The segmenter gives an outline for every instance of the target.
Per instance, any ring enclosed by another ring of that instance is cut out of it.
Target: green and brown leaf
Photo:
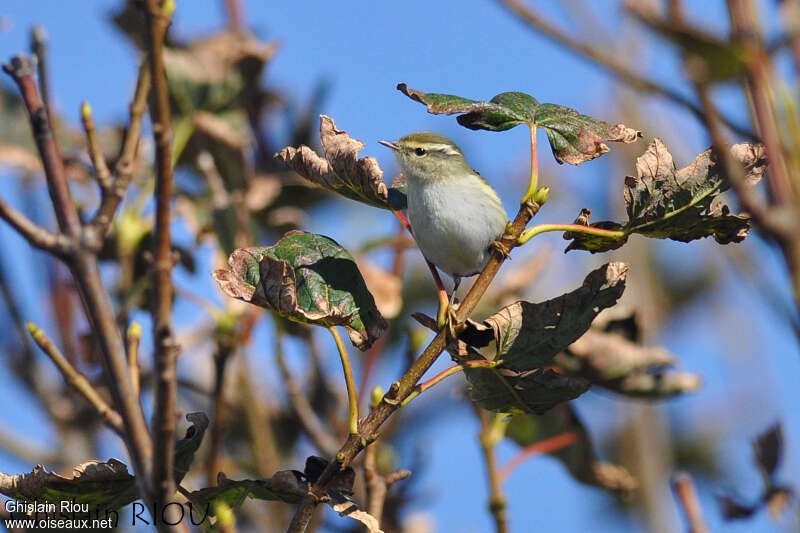
[[[230,269],[217,269],[212,276],[227,295],[271,310],[292,321],[324,326],[345,326],[353,344],[364,351],[387,329],[387,324],[378,310],[353,257],[335,241],[325,236],[298,231],[290,231],[272,247],[255,247],[236,249],[229,258]]]
[[[358,154],[365,146],[362,141],[350,137],[347,133],[336,128],[333,119],[325,115],[320,115],[320,140],[325,156],[321,157],[314,150],[304,145],[298,148],[286,147],[275,155],[279,159],[305,179],[330,191],[360,202],[376,207],[387,209],[402,209],[405,205],[405,193],[401,190],[388,187],[383,180],[383,172],[374,157],[368,156],[359,158]]]
[[[712,237],[720,244],[742,241],[750,231],[749,217],[745,214],[733,215],[718,196],[729,188],[710,149],[698,155],[690,165],[677,170],[671,155],[661,140],[656,138],[651,143],[645,153],[637,159],[637,175],[626,177],[623,193],[629,220],[623,224],[607,221],[596,223],[592,227],[615,230],[608,237],[571,232],[564,237],[572,240],[566,250],[587,250],[593,253],[616,249],[626,242],[629,235],[636,233],[649,237],[687,242],[704,237]],[[767,163],[763,144],[738,144],[731,147],[731,153],[735,161],[742,165],[749,185],[754,185],[761,179]]]
[[[502,361],[500,367],[516,371],[525,371],[549,365],[557,354],[579,339],[589,328],[600,311],[614,305],[623,293],[628,269],[624,263],[612,262],[592,271],[585,279],[581,287],[571,292],[541,303],[518,301],[504,308],[480,323],[470,322],[460,338],[469,344],[480,347],[488,345],[492,339],[496,342],[496,354],[494,359]]]
[[[573,109],[555,104],[540,103],[530,95],[520,92],[509,92],[498,94],[489,101],[478,101],[447,94],[428,93],[408,88],[404,82],[396,87],[411,99],[426,105],[428,112],[435,114],[459,114],[457,120],[462,126],[475,130],[504,131],[521,124],[539,127],[546,131],[554,156],[558,162],[578,165],[610,151],[605,142],[615,142],[632,143],[641,137],[641,133],[622,124],[612,125],[579,113]]]

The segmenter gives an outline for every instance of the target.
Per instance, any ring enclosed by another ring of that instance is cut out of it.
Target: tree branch
[[[28,326],[31,336],[44,353],[50,358],[61,373],[66,383],[81,395],[91,405],[106,424],[119,435],[123,436],[125,431],[121,416],[107,404],[85,376],[71,365],[45,333],[33,323],[29,321]]]
[[[494,450],[495,444],[495,433],[490,413],[473,404],[476,415],[480,423],[480,431],[478,436],[485,463],[489,485],[489,509],[495,524],[496,533],[508,533],[508,528],[506,509],[506,501],[502,486],[502,481],[499,475],[497,461]]]
[[[158,0],[147,0],[145,12],[147,23],[150,70],[152,81],[152,99],[154,106],[150,110],[156,153],[156,176],[155,197],[156,201],[155,244],[153,271],[154,302],[153,307],[153,329],[155,372],[155,396],[153,425],[154,445],[152,472],[152,484],[156,501],[165,504],[170,501],[175,492],[173,475],[175,430],[177,401],[177,383],[176,362],[178,349],[174,337],[171,314],[174,289],[172,283],[171,273],[174,262],[172,254],[170,227],[170,204],[173,186],[173,174],[171,148],[171,120],[168,91],[163,53],[164,42],[171,15],[175,5],[169,0],[162,5]]]
[[[87,139],[88,150],[99,186],[104,197],[111,186],[111,174],[104,156],[97,134],[95,124],[92,113],[92,109],[88,102],[84,101],[81,106],[81,117],[82,123]]]
[[[66,235],[74,237],[80,233],[81,223],[68,186],[65,169],[61,152],[54,134],[47,111],[42,101],[34,78],[36,66],[36,60],[24,55],[18,55],[11,58],[10,62],[3,65],[3,70],[11,76],[17,84],[29,115],[33,136],[42,161],[49,190],[60,228]]]
[[[74,248],[74,242],[60,234],[58,235],[52,233],[33,222],[23,214],[17,210],[0,198],[0,217],[10,225],[24,238],[34,247],[51,253],[58,256],[63,256]]]
[[[113,182],[108,190],[104,190],[100,206],[89,224],[97,228],[100,235],[106,235],[110,229],[113,217],[126,192],[133,173],[136,154],[140,139],[142,118],[147,106],[147,99],[151,84],[150,60],[144,60],[140,67],[134,96],[130,108],[130,115],[129,124],[123,139],[119,157],[115,166]]]

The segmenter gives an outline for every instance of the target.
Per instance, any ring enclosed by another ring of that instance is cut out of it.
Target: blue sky
[[[321,78],[333,84],[323,111],[334,118],[338,127],[367,142],[365,152],[376,156],[389,176],[396,169],[390,155],[376,141],[419,130],[433,130],[453,138],[463,148],[471,164],[496,186],[509,213],[515,212],[527,165],[527,131],[522,128],[503,133],[473,132],[460,127],[453,118],[433,116],[395,90],[398,81],[422,90],[484,99],[507,90],[525,91],[541,100],[570,106],[609,122],[620,122],[625,107],[614,96],[613,82],[603,72],[534,34],[490,0],[375,2],[298,1],[290,3],[246,1],[244,11],[249,26],[262,38],[279,40],[281,49],[265,75],[268,85],[292,93],[295,105],[302,105]],[[764,301],[761,287],[728,263],[728,256],[711,241],[691,244],[657,243],[655,253],[676,280],[696,272],[699,257],[708,258],[722,281],[709,295],[656,328],[650,341],[663,343],[681,358],[682,369],[702,374],[706,384],[701,392],[666,403],[656,411],[666,425],[670,423],[687,435],[698,435],[709,425],[720,425],[726,438],[716,452],[724,467],[723,485],[700,484],[702,502],[713,531],[775,531],[775,526],[762,514],[749,522],[722,524],[712,493],[725,488],[754,487],[757,480],[749,458],[749,439],[779,417],[784,421],[787,454],[780,473],[783,480],[799,479],[796,436],[800,430],[800,396],[795,385],[800,371],[797,343],[784,323]],[[81,99],[89,99],[100,123],[125,117],[136,71],[135,50],[117,35],[105,17],[116,1],[79,2],[14,0],[4,3],[0,15],[9,18],[11,27],[0,33],[0,58],[28,49],[28,27],[39,23],[47,29],[51,47],[50,66],[56,108],[75,123]],[[468,409],[455,408],[451,416],[440,417],[434,431],[415,444],[426,448],[429,468],[420,484],[426,490],[418,508],[431,514],[440,531],[489,532],[483,467],[475,440],[476,424]],[[521,466],[506,483],[512,531],[577,531],[623,531],[644,529],[642,518],[623,519],[611,513],[612,500],[600,492],[575,483],[555,461],[540,457]],[[542,182],[553,186],[552,200],[539,216],[544,222],[569,222],[582,205],[590,205],[597,220],[612,216],[624,174],[632,171],[633,160],[623,169],[606,157],[580,167],[556,166],[546,149],[541,150]],[[638,60],[641,70],[673,87],[681,78],[676,54],[657,40],[643,44],[641,28],[620,13],[618,1],[586,2],[585,20],[599,20],[624,44],[620,52]],[[639,127],[665,139],[681,165],[707,146],[707,140],[688,112],[657,100],[650,100]],[[392,230],[394,222],[382,212],[368,208],[343,220],[335,208],[315,214],[307,229],[331,235],[347,247]],[[552,266],[537,285],[537,297],[548,298],[578,285],[590,268],[610,257],[554,253]],[[586,424],[598,438],[642,408],[639,404],[591,392],[576,402]],[[216,30],[223,20],[220,0],[179,0],[174,27],[177,36],[191,39]],[[754,237],[740,247],[759,255],[754,274],[781,291],[780,301],[788,302],[787,279],[779,256]],[[0,424],[47,443],[41,417],[23,404],[0,416]],[[710,29],[724,31],[727,21],[722,1],[688,2],[691,15],[703,18]],[[592,37],[569,17],[559,1],[530,1],[549,18],[588,38]],[[741,101],[724,88],[721,92],[727,113],[743,121],[747,115]],[[682,524],[666,488],[662,487],[664,508],[673,529]],[[31,468],[0,453],[0,471],[15,472]],[[200,275],[180,280],[212,294],[201,262]],[[18,390],[3,377],[1,399],[18,402]],[[192,308],[180,303],[175,312],[183,323],[192,322]],[[0,238],[16,248],[26,246],[4,226]],[[17,191],[4,174],[0,194],[13,200]],[[24,284],[36,284],[21,263],[12,266]],[[265,386],[276,382],[268,362],[261,362]],[[561,238],[544,235],[541,242],[560,251]],[[499,451],[502,463],[510,458],[516,449],[503,443]],[[28,304],[30,317],[46,321],[35,304]],[[258,340],[268,347],[270,331],[260,331]],[[27,261],[41,261],[41,254],[23,254]],[[382,372],[383,383],[393,380],[389,367]]]

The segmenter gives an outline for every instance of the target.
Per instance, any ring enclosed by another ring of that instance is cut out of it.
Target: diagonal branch
[[[44,353],[50,358],[61,373],[66,383],[83,397],[95,410],[108,426],[122,437],[125,431],[121,416],[105,402],[96,389],[92,386],[91,382],[66,359],[47,335],[37,326],[29,321],[28,326],[31,336]]]
[[[36,224],[20,212],[0,198],[0,217],[10,225],[34,247],[51,253],[55,255],[62,256],[72,249],[73,243],[70,239],[66,238],[61,234],[57,235]]]

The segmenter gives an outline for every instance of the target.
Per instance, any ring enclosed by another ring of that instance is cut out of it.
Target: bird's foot
[[[445,306],[441,306],[437,318],[437,323],[440,330],[446,328],[448,332],[449,338],[456,338],[458,330],[460,325],[456,316],[458,304],[454,303],[449,303]]]
[[[495,240],[490,244],[490,248],[496,251],[501,254],[503,258],[510,258],[510,251],[509,247],[504,244],[501,240]]]

